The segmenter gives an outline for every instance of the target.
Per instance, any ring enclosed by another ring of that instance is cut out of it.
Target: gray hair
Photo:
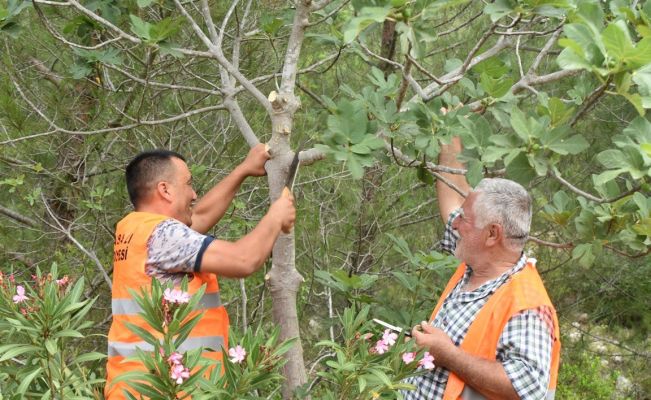
[[[489,224],[494,223],[500,224],[503,228],[507,246],[519,251],[523,248],[528,238],[532,216],[532,202],[530,196],[524,187],[514,181],[498,178],[486,178],[481,180],[474,190],[478,195],[473,206],[477,227],[482,228]]]

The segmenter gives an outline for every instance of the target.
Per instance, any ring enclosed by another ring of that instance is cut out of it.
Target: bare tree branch
[[[41,21],[46,29],[54,38],[67,45],[73,48],[78,48],[88,50],[96,50],[111,44],[118,41],[122,39],[122,37],[116,37],[100,43],[94,46],[86,46],[75,43],[68,40],[62,35],[50,24],[49,19],[45,17],[39,5],[40,1],[36,1],[32,3],[36,11],[40,21]]]
[[[214,58],[247,90],[252,94],[265,109],[270,116],[273,112],[270,102],[266,99],[268,98],[254,86],[249,79],[242,75],[240,71],[235,68],[225,57],[221,48],[212,43],[210,39],[206,36],[196,22],[183,6],[179,0],[174,0],[174,1],[182,15],[186,18],[192,27],[196,34],[209,49]]]
[[[15,211],[0,205],[0,214],[12,219],[24,225],[32,227],[37,227],[40,225],[36,221]]]
[[[88,9],[82,5],[76,0],[69,0],[69,4],[70,4],[85,15],[94,20],[98,22],[102,25],[107,27],[114,31],[119,37],[126,39],[134,43],[139,44],[141,43],[141,40],[137,37],[128,34],[107,20],[96,14]],[[42,0],[34,0],[38,3],[42,3]]]
[[[14,78],[11,83],[13,83],[23,100],[54,129],[49,131],[25,136],[0,142],[0,145],[4,145],[58,133],[63,133],[75,135],[91,135],[119,131],[132,129],[144,125],[155,125],[164,124],[175,121],[185,119],[194,115],[207,112],[227,109],[224,104],[215,105],[189,111],[166,119],[145,121],[141,120],[135,123],[128,125],[94,130],[86,131],[78,131],[65,129],[60,127],[51,120],[37,107],[28,99]]]
[[[530,241],[537,244],[548,247],[560,249],[570,249],[574,247],[574,243],[556,243],[543,240],[533,236],[529,236],[528,241]]]
[[[437,36],[441,37],[442,36],[448,35],[457,31],[469,25],[475,20],[484,14],[483,10],[473,16],[467,21],[456,27],[451,29],[437,34]]]
[[[553,33],[539,53],[526,74],[533,74],[539,67],[541,63],[544,58],[549,52],[560,36],[562,32],[562,23]]]
[[[100,272],[104,278],[109,288],[112,289],[112,282],[102,264],[99,260],[97,256],[94,252],[87,249],[78,241],[74,238],[70,231],[72,224],[67,229],[62,225],[57,217],[51,209],[47,201],[41,192],[41,198],[46,210],[56,225],[49,225],[61,232],[65,234],[69,240],[73,243],[85,254],[93,261]]]
[[[349,0],[344,0],[343,2],[332,11],[330,13],[323,17],[319,20],[308,24],[310,26],[314,26],[319,24],[325,21],[329,18],[335,15],[344,7],[351,1]],[[315,11],[324,7],[332,1],[330,0],[322,2],[327,4],[322,7],[314,7],[314,4],[311,10]]]
[[[311,148],[313,149],[308,149],[300,152],[299,155],[300,164],[303,166],[306,165],[310,165],[317,161],[324,159],[327,156],[322,151],[315,148]]]
[[[39,60],[34,57],[31,57],[30,60],[32,64],[36,69],[40,73],[45,76],[45,78],[55,85],[55,86],[59,87],[62,81],[62,78],[54,73],[47,67],[44,64],[44,62]]]
[[[571,191],[580,196],[584,197],[589,200],[593,201],[600,204],[611,203],[617,201],[634,193],[640,190],[642,186],[637,185],[615,197],[606,199],[604,198],[597,197],[578,188],[563,178],[558,174],[554,171],[550,170],[548,174],[557,180]]]
[[[494,56],[510,46],[512,42],[510,38],[500,37],[497,41],[495,45],[481,54],[470,59],[470,60],[467,64],[465,70],[462,66],[441,77],[439,81],[447,83],[455,82],[461,79],[466,70],[487,59]],[[429,100],[434,97],[439,93],[441,93],[441,86],[439,83],[433,82],[423,89],[424,96],[420,96],[423,100]],[[483,36],[487,39],[489,35],[485,35]],[[414,96],[411,100],[416,100]]]
[[[305,29],[309,24],[310,0],[297,0],[295,13],[291,31],[285,55],[280,88],[281,93],[293,93],[298,69],[298,65],[300,53],[304,37]]]
[[[569,124],[572,127],[578,122],[580,118],[590,110],[601,96],[604,94],[607,88],[612,80],[612,75],[609,75],[608,79],[600,86],[592,92],[584,102],[582,107],[572,119]]]

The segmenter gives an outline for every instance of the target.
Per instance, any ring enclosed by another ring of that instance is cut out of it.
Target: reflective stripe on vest
[[[113,319],[108,336],[107,381],[105,387],[105,399],[110,400],[126,400],[122,390],[127,390],[127,382],[112,383],[114,379],[125,372],[144,370],[144,365],[138,361],[125,362],[124,357],[135,356],[137,347],[146,352],[153,350],[152,346],[144,341],[127,327],[126,323],[131,323],[148,331],[160,340],[160,334],[153,331],[139,314],[142,310],[128,289],[133,289],[137,292],[150,287],[153,278],[146,273],[145,266],[148,256],[148,241],[156,226],[170,217],[144,212],[132,212],[117,224],[115,238],[112,301]],[[194,310],[205,313],[178,350],[182,352],[203,347],[207,349],[201,356],[218,360],[222,358],[222,348],[227,348],[229,321],[225,308],[221,303],[217,278],[214,274],[194,272],[188,282],[187,292],[193,296],[205,283],[205,292]]]
[[[486,400],[486,398],[467,385],[461,395],[461,400]],[[548,390],[546,395],[545,400],[554,400],[555,396],[555,390]]]
[[[206,337],[191,337],[186,339],[177,350],[178,352],[183,353],[203,346],[206,350],[217,351],[221,351],[224,344],[223,337],[219,336],[210,336]],[[154,349],[151,344],[143,341],[137,342],[108,342],[108,357],[114,357],[118,356],[127,357],[136,356],[136,347],[147,352],[152,352]]]
[[[137,314],[143,311],[142,309],[135,299],[112,299],[112,315],[122,315]],[[218,293],[204,293],[204,294],[194,310],[204,310],[221,306],[220,294]]]

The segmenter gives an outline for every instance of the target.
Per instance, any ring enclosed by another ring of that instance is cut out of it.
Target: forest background
[[[28,286],[34,274],[57,266],[58,276],[86,283],[75,300],[93,305],[77,335],[69,332],[41,342],[7,313],[18,311],[6,289],[0,335],[0,395],[41,398],[53,384],[38,358],[74,365],[96,392],[100,389],[110,312],[110,283],[115,223],[131,209],[123,180],[124,165],[141,149],[169,148],[187,156],[199,195],[224,177],[256,142],[269,143],[273,157],[268,164],[268,178],[247,180],[223,221],[211,232],[217,237],[234,241],[250,230],[281,191],[294,150],[303,150],[296,186],[297,222],[293,232],[280,238],[264,271],[244,280],[220,280],[236,338],[246,331],[264,337],[277,325],[282,339],[299,337],[287,354],[282,391],[277,380],[255,390],[262,398],[297,395],[325,399],[345,392],[341,382],[353,385],[359,399],[374,396],[362,380],[373,380],[383,399],[397,396],[390,372],[359,379],[342,360],[322,340],[345,344],[353,323],[352,308],[406,327],[428,317],[456,262],[435,250],[442,231],[433,183],[441,171],[466,174],[472,184],[484,176],[504,176],[525,184],[535,200],[534,222],[527,250],[536,260],[560,317],[563,346],[559,399],[650,399],[651,253],[651,124],[645,111],[651,107],[651,1],[511,0],[382,0],[212,1],[148,0],[32,1],[0,1],[0,266],[6,287],[9,275]],[[467,170],[447,170],[436,165],[439,145],[455,134],[464,137]],[[359,330],[381,332],[364,321]]]

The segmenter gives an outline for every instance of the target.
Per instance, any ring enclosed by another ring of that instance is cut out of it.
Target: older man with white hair
[[[435,369],[409,380],[417,389],[403,392],[405,400],[428,399],[463,400],[486,399],[554,399],[560,352],[559,329],[556,313],[535,266],[535,260],[524,255],[523,249],[529,234],[532,213],[531,197],[520,184],[506,179],[483,179],[473,191],[463,175],[444,174],[445,178],[467,194],[465,198],[440,179],[436,184],[441,215],[447,225],[442,242],[442,249],[452,253],[462,262],[448,283],[429,321],[416,326],[412,333],[417,344],[427,349],[434,357]],[[460,139],[454,137],[450,145],[442,146],[439,162],[443,166],[463,168],[463,164],[456,159],[462,148]]]

